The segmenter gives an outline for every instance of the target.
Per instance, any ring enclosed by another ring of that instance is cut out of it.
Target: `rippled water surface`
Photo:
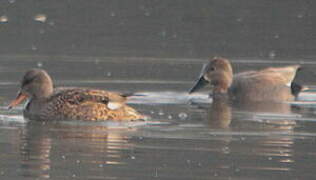
[[[236,72],[249,69],[257,69],[269,66],[301,63],[304,68],[297,77],[297,81],[311,86],[311,90],[302,94],[299,101],[279,104],[259,104],[248,106],[232,106],[222,103],[213,103],[204,92],[190,96],[186,92],[192,85],[205,59],[165,59],[143,58],[116,58],[106,57],[102,58],[56,57],[36,56],[32,57],[18,56],[2,56],[0,63],[0,91],[1,95],[0,118],[0,179],[146,179],[311,179],[315,178],[316,152],[316,96],[313,90],[315,83],[313,70],[316,66],[313,62],[248,60],[240,59],[232,62]],[[83,122],[73,121],[51,122],[37,122],[24,120],[21,106],[9,112],[6,108],[10,100],[14,98],[19,86],[19,81],[25,70],[33,67],[40,67],[46,69],[54,79],[56,86],[73,86],[92,87],[122,92],[135,92],[145,95],[130,98],[131,105],[152,118],[145,122],[122,123],[114,122]]]

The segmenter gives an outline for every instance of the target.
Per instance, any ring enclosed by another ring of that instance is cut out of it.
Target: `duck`
[[[271,67],[255,71],[255,70],[233,74],[233,70],[230,62],[228,59],[220,57],[215,57],[210,59],[208,63],[204,65],[198,79],[194,85],[189,91],[190,94],[195,92],[207,85],[211,85],[213,89],[213,98],[218,99],[218,98],[223,99],[223,98],[231,100],[234,102],[282,102],[295,100],[300,92],[309,88],[293,82],[297,72],[301,68],[300,65],[293,65],[281,67]]]
[[[53,81],[49,74],[44,69],[31,69],[26,72],[23,77],[21,83],[21,87],[15,99],[8,105],[8,109],[11,109],[27,100],[28,100],[22,114],[28,119],[43,120],[78,120],[99,121],[103,120],[124,121],[144,120],[146,117],[138,112],[133,108],[126,104],[127,98],[129,95],[119,94],[119,93],[96,89],[69,87],[65,87],[53,88]]]

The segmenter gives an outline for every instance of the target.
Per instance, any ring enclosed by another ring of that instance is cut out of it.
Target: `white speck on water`
[[[44,34],[45,32],[45,30],[44,29],[40,29],[39,32],[40,34]]]
[[[158,113],[158,115],[162,116],[163,115],[165,114],[161,109]]]
[[[43,65],[43,63],[41,62],[37,62],[37,67],[41,68]]]
[[[154,111],[150,111],[151,115],[152,114],[156,113]]]
[[[169,120],[173,119],[172,115],[168,115],[168,119],[171,119]]]
[[[143,14],[146,16],[150,16],[152,14],[148,11],[147,11]]]
[[[104,167],[103,164],[99,164],[100,169],[101,168]]]
[[[161,33],[161,35],[164,39],[166,37],[167,33],[164,29]]]
[[[76,160],[76,163],[79,164],[80,162],[80,160]]]
[[[8,17],[5,15],[1,16],[0,17],[0,23],[7,23],[8,21]]]
[[[182,120],[184,120],[188,118],[188,115],[186,113],[182,112],[178,114],[178,117]]]
[[[272,157],[268,157],[268,160],[272,160]]]
[[[36,49],[38,48],[34,45],[32,45],[31,49],[34,51],[38,50]]]
[[[299,14],[298,13],[297,18],[303,18],[304,16],[304,14]]]
[[[276,57],[276,52],[273,50],[269,52],[269,58],[271,58],[272,59]]]
[[[246,138],[245,137],[241,137],[241,141],[244,141]]]
[[[230,151],[229,147],[225,146],[227,147],[222,148],[223,153],[225,154],[229,154],[230,152]]]
[[[112,75],[112,73],[111,72],[107,72],[106,75],[106,76],[111,77]]]
[[[126,24],[125,21],[122,21],[118,24],[122,26]]]
[[[97,57],[94,62],[96,65],[99,64],[100,61]]]
[[[115,17],[116,16],[115,12],[111,12],[110,15],[111,17]]]
[[[275,35],[274,36],[275,39],[279,39],[279,34],[277,34]]]
[[[74,174],[71,176],[74,178],[77,176]]]
[[[129,157],[134,160],[135,159],[137,158],[134,156]]]
[[[62,155],[62,159],[66,159],[66,156],[64,155]]]
[[[55,24],[55,22],[53,21],[49,21],[48,23],[50,26],[54,26]]]
[[[191,160],[186,160],[187,164],[190,164],[191,162]]]
[[[8,0],[8,2],[12,4],[13,3],[15,3],[15,0]]]
[[[242,22],[244,20],[241,18],[237,18],[236,21],[238,22]]]
[[[44,23],[45,21],[46,23],[47,17],[45,14],[38,14],[34,16],[34,20],[40,22]]]

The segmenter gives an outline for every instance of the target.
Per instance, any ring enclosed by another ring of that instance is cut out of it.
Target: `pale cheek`
[[[210,79],[207,75],[206,73],[203,77],[204,79],[210,82]]]

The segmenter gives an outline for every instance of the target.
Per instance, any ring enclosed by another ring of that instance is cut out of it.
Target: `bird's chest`
[[[46,108],[46,106],[43,102],[42,100],[38,100],[34,101],[35,100],[30,100],[26,105],[23,112],[24,117],[25,117],[32,120],[43,120],[43,115]]]

